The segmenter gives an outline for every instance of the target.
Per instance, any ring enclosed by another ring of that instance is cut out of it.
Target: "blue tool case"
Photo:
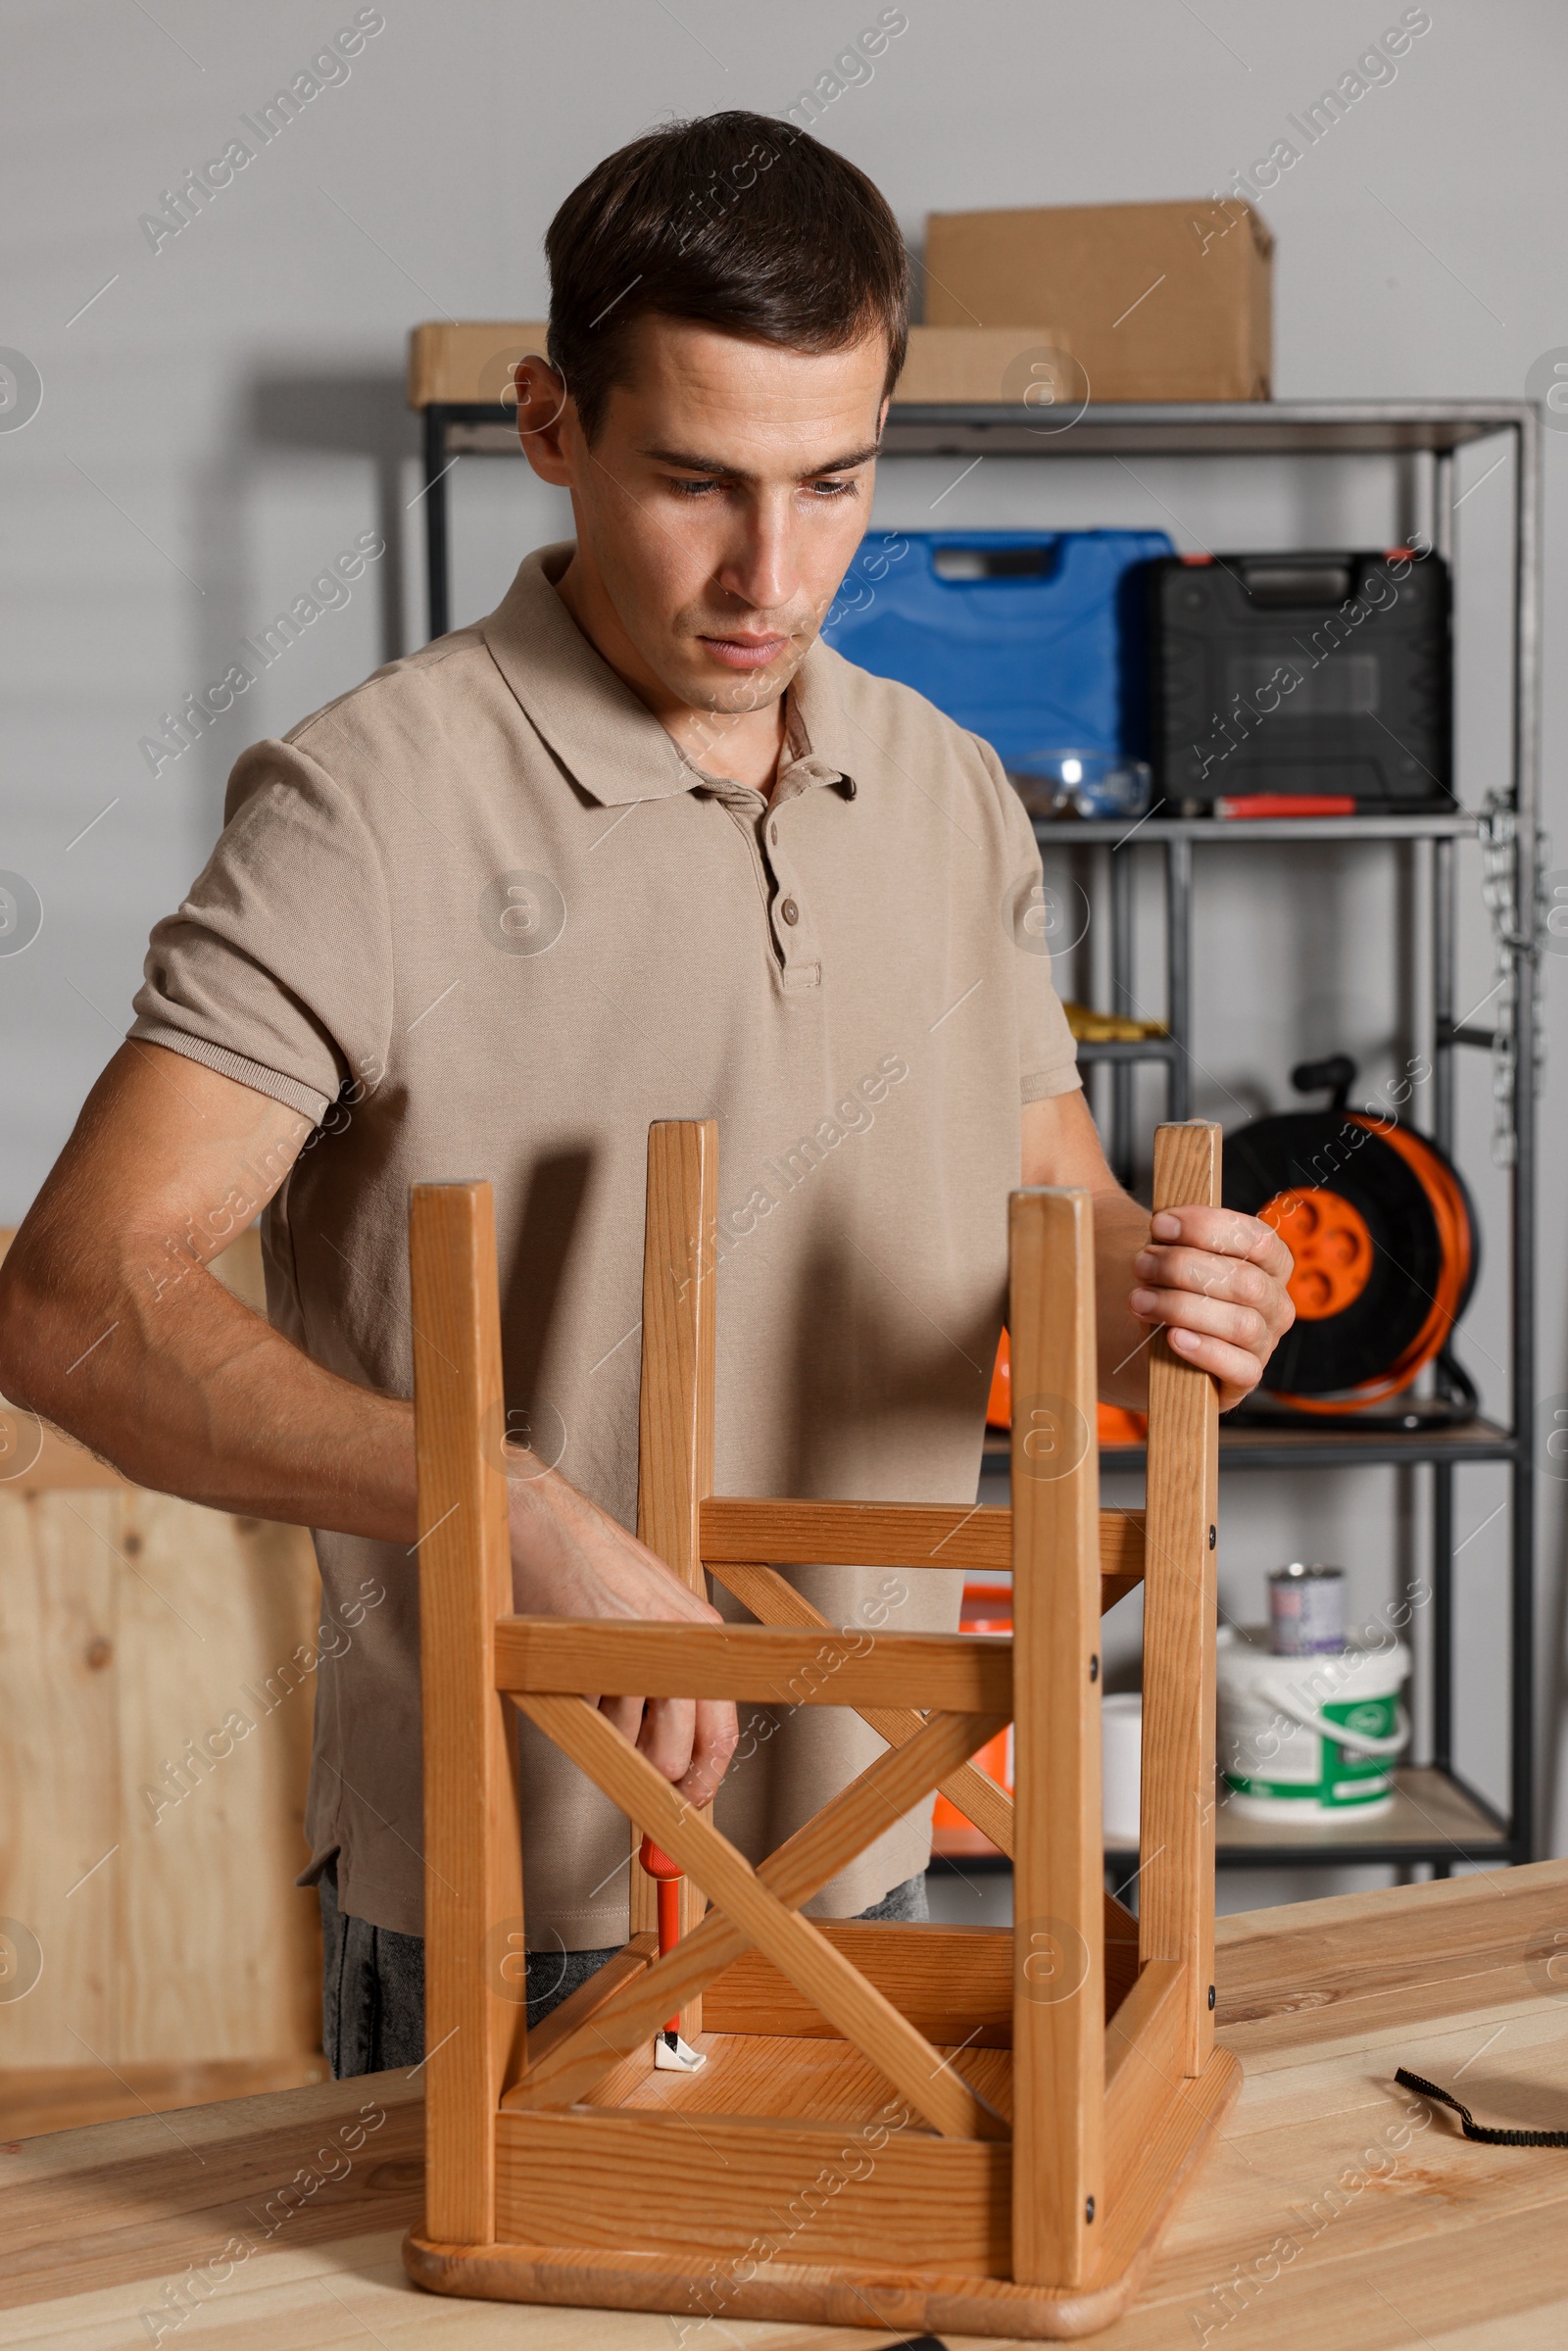
[[[823,624],[823,640],[866,670],[910,684],[960,724],[991,742],[1009,772],[1041,773],[1065,751],[1137,759],[1147,757],[1149,727],[1147,588],[1143,566],[1174,552],[1163,531],[1092,530],[868,533]]]

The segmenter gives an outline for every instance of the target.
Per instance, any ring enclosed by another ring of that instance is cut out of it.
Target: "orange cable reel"
[[[1328,1111],[1301,1110],[1260,1119],[1225,1138],[1224,1204],[1258,1216],[1284,1238],[1294,1260],[1288,1288],[1298,1318],[1270,1357],[1258,1395],[1243,1408],[1250,1419],[1362,1415],[1404,1395],[1423,1372],[1435,1366],[1438,1395],[1363,1426],[1453,1425],[1475,1416],[1475,1388],[1449,1351],[1454,1329],[1473,1293],[1479,1262],[1479,1232],[1463,1180],[1435,1140],[1388,1115],[1344,1106],[1356,1065],[1341,1055],[1292,1071],[1299,1092],[1328,1085],[1336,1098]]]

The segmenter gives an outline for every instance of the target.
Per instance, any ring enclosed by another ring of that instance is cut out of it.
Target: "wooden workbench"
[[[1232,1917],[1217,1929],[1220,2036],[1245,2062],[1246,2083],[1221,2144],[1178,2212],[1137,2310],[1094,2340],[1107,2351],[1526,2351],[1568,2343],[1568,2153],[1467,2144],[1451,2116],[1409,2098],[1392,2080],[1397,2063],[1453,2087],[1484,2121],[1527,2129],[1568,2126],[1568,1861]],[[90,2351],[159,2340],[184,2351],[300,2351],[332,2343],[519,2345],[525,2351],[721,2351],[727,2344],[873,2351],[899,2335],[716,2321],[681,2335],[668,2318],[433,2300],[406,2282],[398,2244],[420,2209],[421,2080],[398,2072],[11,2143],[0,2155],[0,2346],[46,2344]],[[180,2282],[227,2246],[231,2272],[200,2307]]]

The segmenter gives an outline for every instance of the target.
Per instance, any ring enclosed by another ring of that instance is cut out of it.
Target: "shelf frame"
[[[1527,917],[1534,906],[1540,813],[1542,516],[1541,409],[1529,401],[1269,402],[1231,404],[1090,404],[1068,426],[1044,426],[1020,406],[928,406],[894,401],[881,442],[884,457],[1313,457],[1422,461],[1433,547],[1454,563],[1454,452],[1500,436],[1512,453],[1511,724],[1508,798],[1516,819],[1515,901]],[[1536,1502],[1531,1443],[1536,1402],[1536,1109],[1533,1063],[1537,979],[1534,949],[1519,958],[1515,1018],[1518,1054],[1513,1109],[1516,1154],[1508,1185],[1509,1422],[1478,1444],[1426,1436],[1368,1445],[1348,1434],[1239,1446],[1221,1434],[1221,1470],[1393,1463],[1431,1472],[1434,1592],[1432,1768],[1450,1771],[1453,1742],[1453,1474],[1461,1464],[1501,1461],[1509,1476],[1509,1805],[1498,1842],[1477,1858],[1515,1863],[1535,1857],[1537,1834],[1534,1664]],[[1035,823],[1042,846],[1103,847],[1111,860],[1111,908],[1121,906],[1123,939],[1112,948],[1112,985],[1120,996],[1133,994],[1131,860],[1147,846],[1162,854],[1167,912],[1166,994],[1170,1039],[1080,1048],[1084,1063],[1111,1065],[1110,1159],[1119,1172],[1129,1167],[1137,1065],[1164,1066],[1168,1119],[1191,1116],[1192,922],[1196,851],[1201,844],[1396,843],[1412,858],[1425,847],[1433,957],[1433,1139],[1451,1151],[1454,1132],[1454,1053],[1492,1046],[1492,1032],[1453,1022],[1456,851],[1478,835],[1477,814],[1456,809],[1356,817],[1239,821],[1147,818],[1137,822]],[[454,460],[470,454],[521,457],[514,410],[500,404],[433,403],[423,409],[425,549],[430,637],[450,628],[449,479]],[[1337,1852],[1291,1848],[1290,1866],[1338,1861]],[[1402,1848],[1389,1859],[1424,1858],[1446,1876],[1450,1860]],[[1107,1450],[1106,1467],[1136,1465],[1136,1454]]]

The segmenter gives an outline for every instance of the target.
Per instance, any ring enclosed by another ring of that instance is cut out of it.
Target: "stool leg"
[[[503,2089],[521,2070],[525,2045],[526,1994],[520,1828],[512,1708],[495,1687],[495,1620],[513,1610],[495,1236],[491,1188],[477,1182],[417,1185],[412,1195],[410,1236],[419,1542],[418,1552],[423,1757],[425,2001],[426,2234],[440,2242],[466,2246],[493,2241],[495,2202],[494,2120]]]
[[[1092,1200],[1086,1192],[1031,1188],[1010,1196],[1014,1730],[1015,1734],[1012,2270],[1016,2282],[1074,2288],[1091,2274],[1103,2229],[1104,1982],[1099,1648],[1101,1612]]]
[[[708,1597],[700,1545],[700,1505],[712,1493],[717,1187],[717,1125],[715,1120],[654,1121],[649,1128],[639,1440],[638,1537],[696,1592]],[[634,1867],[631,1874],[630,1932],[651,1932],[657,1923],[652,1881]],[[699,1889],[683,1879],[680,1888],[681,1930],[688,1933],[703,1917],[707,1904]],[[703,2031],[700,1997],[682,2011],[679,2030],[689,2042]]]
[[[1173,1355],[1161,1332],[1151,1348],[1147,1490],[1141,1843],[1144,1860],[1139,1896],[1141,1960],[1175,1960],[1186,1966],[1184,2070],[1189,2077],[1201,2073],[1213,2046],[1214,1853],[1215,1669],[1217,1521],[1217,1392],[1210,1376]],[[1153,1201],[1155,1209],[1195,1203],[1219,1204],[1220,1129],[1198,1122],[1159,1127],[1155,1140]]]

